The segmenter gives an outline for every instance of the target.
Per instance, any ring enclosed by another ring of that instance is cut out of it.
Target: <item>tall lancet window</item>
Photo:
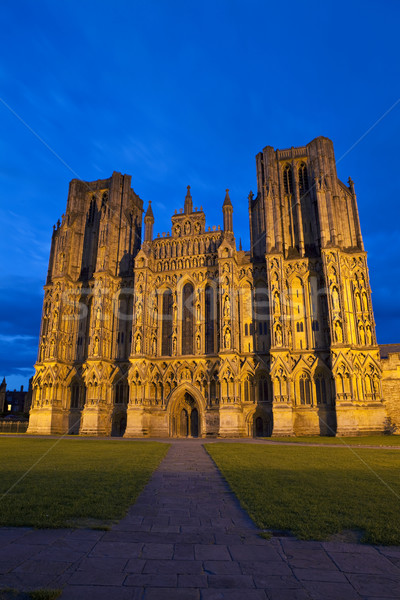
[[[207,286],[205,290],[205,342],[206,354],[213,354],[215,351],[215,324],[216,310],[214,298],[214,291],[211,286]]]
[[[283,178],[285,194],[293,194],[293,187],[292,172],[290,164],[286,164],[283,171]]]
[[[193,295],[194,292],[193,287],[190,283],[186,283],[183,289],[182,298],[182,354],[193,354],[194,348],[193,337],[194,339],[194,318]]]
[[[162,303],[162,349],[161,353],[165,356],[172,356],[172,330],[173,322],[172,324],[173,314],[173,298],[171,290],[167,289],[163,294]]]
[[[308,190],[309,188],[308,179],[307,168],[305,163],[301,163],[299,167],[298,173],[299,185],[299,191],[301,196],[305,194]]]

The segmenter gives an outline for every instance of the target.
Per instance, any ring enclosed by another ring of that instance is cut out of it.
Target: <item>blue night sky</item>
[[[203,205],[208,225],[222,224],[221,206],[228,187],[234,207],[234,228],[245,249],[249,248],[247,196],[250,189],[255,190],[255,154],[268,144],[277,148],[304,145],[320,134],[333,139],[339,178],[346,183],[349,175],[355,180],[363,236],[368,255],[379,343],[400,342],[400,206],[399,187],[400,62],[398,36],[400,4],[395,0],[281,2],[221,0],[197,2],[171,0],[113,1],[28,2],[7,0],[0,8],[2,26],[0,75],[1,179],[0,212],[2,231],[0,238],[0,376],[5,375],[10,387],[26,384],[29,376],[33,374],[52,227],[65,210],[69,181],[75,177],[90,180],[109,177],[114,170],[131,174],[133,187],[144,201],[152,200],[156,220],[155,232],[170,231],[170,215],[183,204],[187,184],[191,185],[194,205]]]

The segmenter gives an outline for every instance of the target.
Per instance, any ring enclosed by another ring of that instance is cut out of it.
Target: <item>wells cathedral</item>
[[[303,147],[276,150],[268,146],[256,156],[257,194],[248,197],[251,250],[238,249],[233,230],[233,207],[227,190],[222,205],[223,226],[207,227],[205,212],[194,205],[189,185],[183,206],[171,216],[171,232],[153,236],[154,218],[150,202],[144,216],[144,234],[142,239],[143,202],[131,187],[131,177],[116,172],[108,179],[86,182],[74,179],[70,184],[66,213],[53,232],[28,433],[178,437],[235,437],[309,435],[355,435],[392,430],[400,423],[398,396],[400,380],[391,375],[399,370],[393,354],[381,359],[376,337],[368,270],[353,181],[343,184],[337,177],[333,145],[329,139],[320,136]]]

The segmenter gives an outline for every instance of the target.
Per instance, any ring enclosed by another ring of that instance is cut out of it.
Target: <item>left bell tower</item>
[[[70,182],[66,212],[53,228],[47,280],[44,289],[44,298],[38,355],[33,382],[33,397],[28,432],[42,434],[75,432],[100,435],[110,433],[114,404],[115,386],[123,382],[125,369],[124,362],[128,362],[130,347],[129,342],[132,308],[129,302],[133,286],[133,260],[141,244],[142,201],[132,188],[130,176],[115,172],[109,179],[86,182],[75,179]]]

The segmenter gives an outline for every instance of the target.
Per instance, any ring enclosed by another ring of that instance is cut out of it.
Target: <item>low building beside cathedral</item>
[[[356,435],[396,429],[400,413],[393,398],[400,390],[400,378],[395,376],[398,355],[385,367],[391,382],[383,385],[382,364],[376,338],[368,271],[353,182],[343,183],[337,177],[332,141],[321,136],[303,147],[280,150],[267,147],[256,157],[258,195],[249,194],[250,250],[238,249],[233,230],[233,207],[227,190],[222,206],[223,227],[207,227],[204,210],[194,207],[189,186],[183,208],[174,211],[169,232],[153,237],[154,217],[150,203],[144,217],[144,240],[141,234],[143,202],[131,187],[131,176],[115,173],[108,179],[93,182],[71,181],[66,212],[53,233],[28,433],[49,434],[79,433],[86,435],[241,437],[280,435]],[[390,390],[391,401],[387,404],[384,390]]]

